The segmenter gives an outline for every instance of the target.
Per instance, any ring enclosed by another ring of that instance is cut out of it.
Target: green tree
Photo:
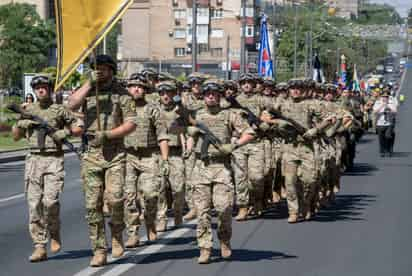
[[[0,86],[13,86],[22,87],[22,77],[24,72],[37,72],[46,66],[48,62],[48,55],[51,48],[55,46],[55,29],[53,23],[41,19],[33,5],[32,4],[9,4],[0,6]]]

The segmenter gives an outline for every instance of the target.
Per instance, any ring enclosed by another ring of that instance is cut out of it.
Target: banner
[[[353,81],[352,86],[352,90],[355,91],[360,91],[360,82],[358,76],[356,65],[357,64],[354,64]]]
[[[129,6],[133,3],[133,0],[55,0],[56,22],[57,46],[57,70],[55,90],[58,90],[70,76],[101,41],[104,37],[112,28],[126,11]]]
[[[261,22],[260,37],[259,58],[258,68],[258,72],[259,76],[272,78],[273,76],[273,65],[270,52],[269,39],[267,25],[267,19],[265,15],[263,15]]]

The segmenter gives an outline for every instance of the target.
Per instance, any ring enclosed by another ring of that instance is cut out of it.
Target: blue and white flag
[[[259,76],[266,77],[273,77],[273,65],[271,57],[269,42],[269,38],[267,26],[267,20],[266,15],[263,15],[261,22],[260,37],[259,59],[258,68],[258,72]]]

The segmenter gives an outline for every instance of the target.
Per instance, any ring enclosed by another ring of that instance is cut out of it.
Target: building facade
[[[162,71],[166,71],[175,75],[188,74],[192,71],[191,59],[192,51],[192,0],[137,0],[130,8],[122,19],[122,29],[119,44],[118,59],[123,70],[129,74],[148,67]],[[219,75],[226,70],[227,59],[229,61],[229,68],[233,71],[239,70],[240,66],[241,0],[198,0],[197,23],[198,63],[197,67],[198,71]],[[246,0],[246,36],[245,41],[247,52],[251,53],[256,52],[256,46],[258,30],[258,9],[254,0]]]

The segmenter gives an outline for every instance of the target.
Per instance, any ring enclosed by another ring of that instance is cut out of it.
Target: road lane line
[[[135,257],[136,263],[121,264],[115,265],[115,267],[101,275],[104,276],[113,276],[120,275],[135,266],[140,262],[147,257],[148,254],[152,254],[160,250],[167,245],[172,242],[171,240],[169,243],[149,245],[149,246],[137,252],[133,251],[127,251],[122,258],[113,259],[109,254],[108,259],[108,265],[114,262],[131,257]],[[162,239],[177,238],[182,236],[191,230],[189,226],[188,228],[181,228],[177,229],[166,235],[162,235],[158,236],[158,239]],[[107,268],[107,264],[106,266],[91,268],[93,267],[88,267],[81,271],[75,274],[74,276],[90,276],[102,270]],[[192,220],[182,226],[182,227],[193,225],[196,220]],[[146,242],[148,239],[142,239],[142,242]],[[172,228],[172,223],[167,226]]]
[[[24,193],[20,193],[22,194],[19,194],[5,198],[0,199],[0,203],[2,203],[17,199],[22,198],[24,197]]]

